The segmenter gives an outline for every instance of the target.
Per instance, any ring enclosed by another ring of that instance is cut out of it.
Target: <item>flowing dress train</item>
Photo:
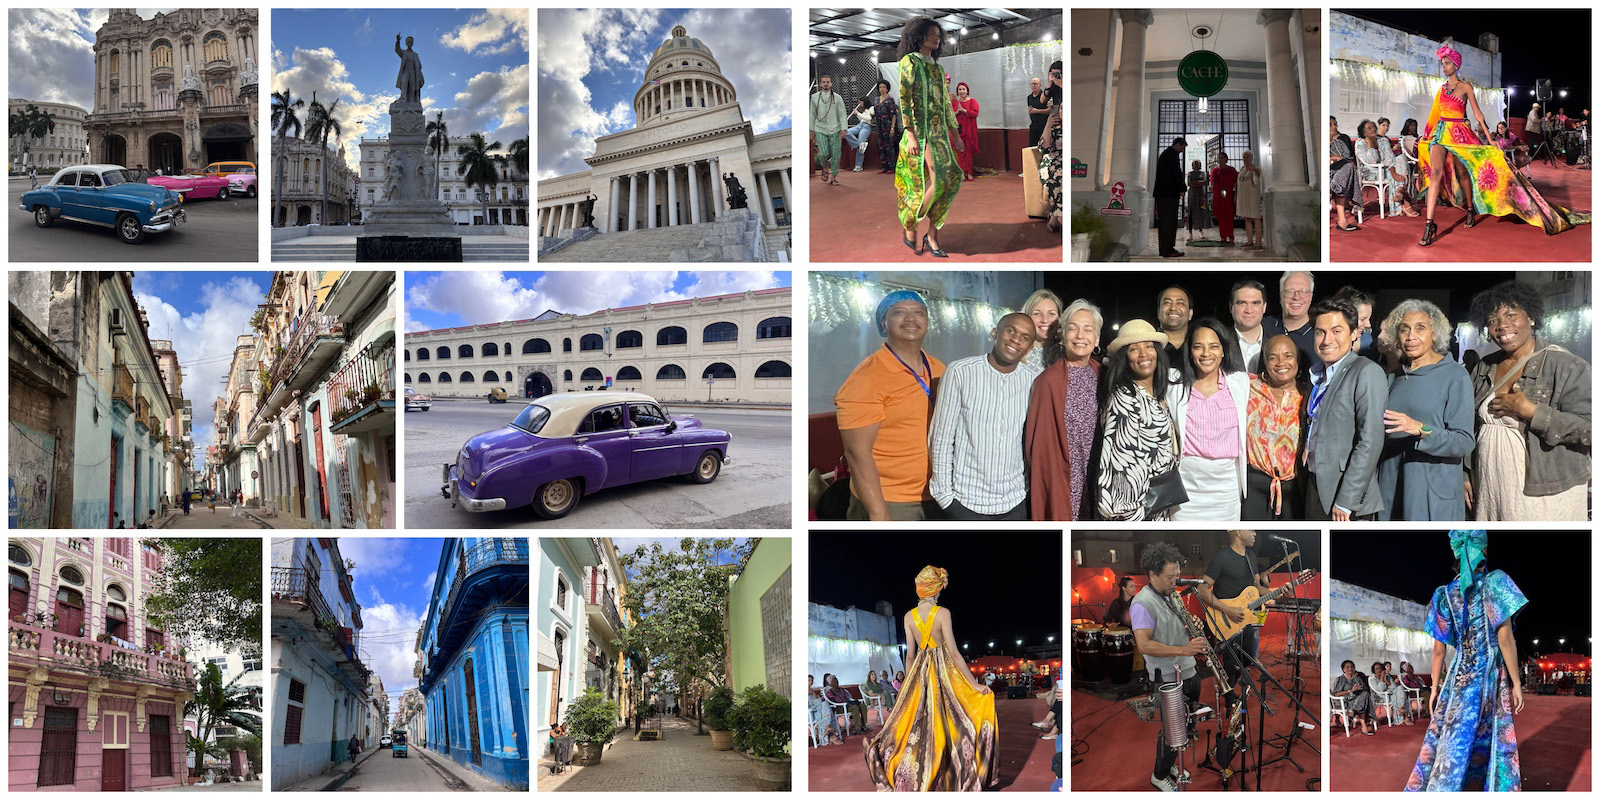
[[[935,229],[942,228],[964,177],[950,141],[958,127],[945,83],[944,70],[937,63],[914,51],[899,61],[901,115],[904,130],[915,135],[921,153],[915,157],[909,155],[903,135],[895,168],[895,183],[898,201],[898,215],[902,228],[910,229],[924,218],[931,218]]]

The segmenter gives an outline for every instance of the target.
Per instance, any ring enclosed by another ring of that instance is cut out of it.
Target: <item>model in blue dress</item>
[[[1522,711],[1523,698],[1511,621],[1528,601],[1508,575],[1499,570],[1488,571],[1485,566],[1487,542],[1486,531],[1451,531],[1450,544],[1460,563],[1460,575],[1434,593],[1427,623],[1428,633],[1435,639],[1430,704],[1433,714],[1418,760],[1405,788],[1409,791],[1515,791],[1521,788],[1513,713]],[[1444,660],[1447,645],[1456,647],[1456,656],[1445,673]]]

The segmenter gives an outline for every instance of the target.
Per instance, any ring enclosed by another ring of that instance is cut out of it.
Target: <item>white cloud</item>
[[[701,38],[720,64],[723,75],[733,83],[742,110],[757,134],[773,130],[791,115],[791,11],[785,8],[773,9],[696,9],[685,15],[680,22],[691,37]]]
[[[68,103],[92,112],[94,77],[92,44],[95,26],[89,16],[70,9],[14,9],[9,12],[9,97],[38,101]]]
[[[490,55],[504,53],[519,49],[526,54],[528,47],[528,14],[526,9],[489,9],[476,14],[460,27],[441,36],[439,43],[472,54]]]
[[[453,107],[427,110],[429,116],[436,110],[443,110],[452,137],[477,132],[485,133],[491,141],[501,141],[503,154],[513,140],[528,136],[529,82],[529,66],[525,63],[512,67],[504,67],[497,71],[484,71],[468,79],[465,89],[453,96]]]
[[[769,288],[779,285],[779,273],[771,271],[734,271],[689,273],[695,278],[681,292],[673,289],[681,273],[669,271],[650,271],[607,274],[603,281],[590,272],[565,271],[545,273],[529,285],[520,277],[498,272],[448,272],[436,274],[407,287],[407,309],[456,314],[468,325],[532,318],[547,310],[584,315],[609,308],[679,300]],[[427,330],[408,321],[407,331]]]
[[[414,673],[416,659],[415,636],[423,621],[421,612],[405,604],[382,603],[362,607],[363,634],[362,643],[363,655],[367,666],[381,678],[386,692],[392,695],[405,688],[416,686],[417,682]],[[351,539],[341,539],[341,549]]]
[[[437,572],[430,572],[427,578],[422,589],[423,592],[431,596],[433,588],[435,584],[437,576]]]
[[[363,137],[386,136],[389,124],[388,105],[399,97],[397,91],[370,95],[363,92],[353,83],[347,67],[331,47],[310,49],[297,48],[286,58],[280,50],[273,50],[273,92],[290,91],[292,98],[305,100],[308,106],[298,111],[304,123],[313,96],[326,105],[337,99],[339,103],[333,114],[343,129],[340,139],[345,145],[345,160],[350,167],[356,168],[359,158],[357,143]],[[329,148],[337,148],[335,140],[330,137]]]
[[[374,576],[404,568],[408,565],[402,549],[390,541],[381,539],[345,537],[339,540],[339,548],[342,555],[356,564],[360,575]]]

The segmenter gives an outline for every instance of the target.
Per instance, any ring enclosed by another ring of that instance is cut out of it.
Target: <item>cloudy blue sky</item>
[[[479,271],[469,272],[443,272],[407,271],[405,287],[407,332],[532,318],[548,310],[574,314],[589,314],[603,309],[791,286],[791,272],[758,271],[641,271],[598,273],[586,271],[514,272]]]
[[[699,38],[711,50],[734,89],[744,115],[758,134],[791,126],[790,93],[792,38],[790,9],[705,9],[613,8],[609,9],[540,9],[539,14],[539,50],[540,132],[537,161],[540,180],[587,169],[583,159],[593,154],[595,138],[635,127],[632,103],[654,50],[665,40],[675,25],[682,24],[690,37]]]
[[[353,587],[362,609],[362,646],[368,667],[381,676],[392,710],[397,707],[396,699],[404,689],[418,685],[413,673],[415,662],[415,635],[425,619],[444,540],[439,538],[367,538],[343,537],[338,540],[341,555],[355,563]]]
[[[9,76],[8,97],[71,104],[92,112],[94,74],[92,50],[96,31],[108,18],[108,9],[13,9],[9,11],[8,54]],[[135,9],[144,18],[175,9]]]

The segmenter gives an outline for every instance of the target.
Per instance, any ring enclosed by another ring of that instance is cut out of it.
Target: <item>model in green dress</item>
[[[906,26],[906,36],[915,36],[915,49],[899,58],[900,106],[904,130],[895,171],[899,218],[903,228],[903,242],[919,254],[917,231],[924,219],[930,223],[920,243],[938,257],[947,257],[937,242],[937,230],[943,226],[961,184],[962,174],[954,153],[963,143],[951,136],[957,124],[948,93],[943,69],[935,60],[944,36],[937,23],[928,18],[920,18]]]

